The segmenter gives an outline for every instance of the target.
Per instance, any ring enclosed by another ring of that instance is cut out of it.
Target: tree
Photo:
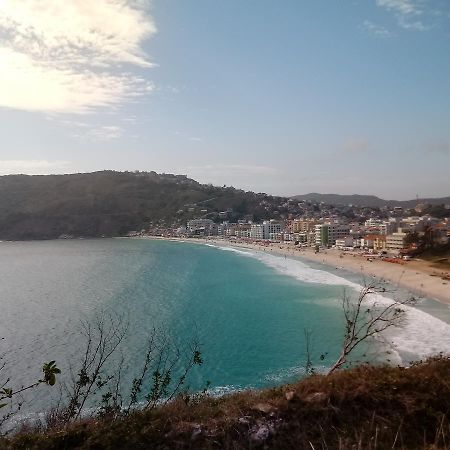
[[[62,422],[66,424],[79,418],[88,399],[94,396],[104,388],[115,376],[119,378],[118,373],[112,374],[106,372],[106,364],[115,354],[123,340],[127,332],[128,324],[124,321],[124,317],[113,313],[101,312],[92,322],[85,320],[81,320],[81,331],[85,341],[83,356],[75,376],[73,369],[71,369],[72,377],[70,384],[63,384],[68,398],[68,404],[59,414]]]
[[[405,314],[404,306],[414,303],[415,299],[411,297],[405,300],[394,300],[390,303],[386,304],[382,304],[375,302],[371,303],[370,295],[386,291],[382,288],[377,287],[376,283],[370,283],[362,288],[356,299],[352,299],[345,290],[342,299],[342,304],[345,320],[345,330],[341,352],[337,360],[331,367],[328,373],[329,374],[342,367],[348,360],[349,355],[362,343],[382,333],[389,328],[399,326]]]
[[[419,244],[420,242],[420,238],[419,234],[415,231],[408,233],[405,238],[405,244],[406,246],[410,246],[413,244]]]
[[[60,398],[57,406],[51,410],[49,404],[44,428],[62,428],[88,415],[111,420],[126,416],[136,408],[151,410],[162,404],[166,404],[179,395],[185,400],[191,397],[186,383],[189,372],[196,366],[201,366],[203,362],[199,344],[196,339],[180,347],[163,332],[155,329],[150,330],[141,366],[134,364],[135,376],[128,386],[123,384],[122,373],[125,359],[122,352],[122,345],[127,335],[128,323],[125,316],[109,311],[100,311],[92,320],[81,320],[82,349],[79,361],[74,361],[70,371],[71,378],[62,383]],[[53,360],[42,365],[42,378],[30,384],[14,388],[14,380],[4,375],[6,366],[4,355],[0,355],[0,410],[9,408],[6,414],[0,416],[0,427],[21,409],[24,399],[21,394],[43,384],[54,386],[61,371]],[[13,402],[19,396],[20,401]]]
[[[194,366],[199,366],[203,363],[198,342],[194,339],[186,348],[180,349],[164,332],[154,329],[150,331],[141,367],[137,369],[130,386],[123,386],[122,373],[124,358],[120,357],[122,346],[128,332],[128,323],[124,317],[113,312],[101,311],[93,321],[82,320],[82,334],[85,340],[83,355],[75,369],[71,369],[72,379],[64,385],[66,406],[61,407],[54,415],[53,420],[65,426],[89,414],[113,420],[127,415],[136,408],[152,409],[159,405],[170,401],[181,392],[185,384],[187,376]]]
[[[4,414],[0,415],[0,428],[15,414],[21,409],[23,401],[23,394],[27,391],[34,389],[43,384],[50,386],[54,386],[56,382],[56,376],[62,372],[57,366],[55,361],[51,361],[42,365],[42,378],[35,381],[27,385],[16,388],[12,387],[15,380],[6,375],[2,377],[7,366],[5,360],[4,361],[5,354],[0,356],[0,410],[8,410]],[[18,396],[21,400],[14,402]]]

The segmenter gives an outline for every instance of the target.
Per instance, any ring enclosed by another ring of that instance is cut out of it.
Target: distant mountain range
[[[185,224],[187,220],[198,217],[209,218],[216,221],[226,220],[233,221],[244,218],[260,221],[289,211],[283,206],[288,198],[253,193],[230,187],[220,187],[202,184],[183,175],[161,174],[154,172],[126,172],[103,171],[93,173],[39,176],[17,175],[0,176],[0,240],[54,239],[63,236],[83,237],[118,236],[150,227]],[[313,193],[294,197],[300,200],[306,200],[334,205],[359,205],[373,207],[392,206],[414,207],[418,200],[402,201],[387,201],[374,196],[323,194]],[[435,205],[450,204],[450,197],[419,200]],[[442,218],[448,213],[440,210]]]
[[[347,205],[351,204],[356,206],[377,207],[391,207],[400,206],[404,208],[414,208],[419,203],[424,203],[433,205],[450,204],[450,196],[439,198],[422,198],[402,201],[396,200],[385,200],[373,195],[360,195],[356,194],[350,195],[330,194],[311,193],[303,195],[297,195],[290,198],[328,204],[333,205]]]

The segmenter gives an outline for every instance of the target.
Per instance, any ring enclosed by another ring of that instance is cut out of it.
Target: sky
[[[33,174],[88,172],[106,169],[151,171],[184,174],[201,182],[281,195],[309,193],[373,194],[390,199],[450,196],[450,0],[225,0],[0,0],[0,174],[22,173]]]

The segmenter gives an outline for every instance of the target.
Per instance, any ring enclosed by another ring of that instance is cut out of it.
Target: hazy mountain
[[[435,205],[446,204],[450,204],[450,197],[434,198],[420,198],[419,201],[415,199],[403,201],[393,200],[385,200],[372,195],[360,195],[356,194],[350,195],[330,194],[310,193],[303,195],[298,195],[291,197],[300,200],[305,200],[315,202],[322,202],[326,204],[337,205],[349,205],[349,204],[361,206],[374,207],[383,207],[387,206],[389,207],[400,206],[404,208],[413,208],[419,203],[425,203]]]

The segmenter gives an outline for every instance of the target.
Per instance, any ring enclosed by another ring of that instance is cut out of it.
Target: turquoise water
[[[182,347],[195,336],[201,344],[204,366],[193,372],[187,383],[194,389],[201,389],[209,379],[213,392],[220,393],[240,389],[270,386],[300,378],[304,374],[305,356],[304,329],[312,331],[312,356],[318,370],[322,370],[335,360],[339,352],[343,329],[343,320],[340,301],[344,285],[352,290],[354,281],[306,265],[301,262],[253,252],[238,252],[196,244],[138,239],[103,239],[35,242],[5,242],[0,244],[1,304],[0,326],[3,348],[7,351],[8,373],[21,384],[39,376],[40,365],[46,360],[55,359],[67,378],[70,366],[76,367],[83,347],[79,332],[79,318],[92,319],[99,310],[108,309],[128,315],[129,333],[122,349],[124,360],[123,385],[129,385],[143,359],[147,338],[153,327],[163,329]],[[416,308],[402,332],[388,336],[401,355],[422,357],[422,351],[434,352],[435,331],[441,336],[436,348],[450,349],[450,325]],[[55,398],[55,391],[44,388],[33,392],[32,409],[39,411],[48,406],[50,396]],[[423,332],[424,316],[431,326]],[[373,346],[373,357],[380,358],[377,348]],[[318,357],[327,352],[323,361]],[[416,340],[422,344],[418,350]]]

